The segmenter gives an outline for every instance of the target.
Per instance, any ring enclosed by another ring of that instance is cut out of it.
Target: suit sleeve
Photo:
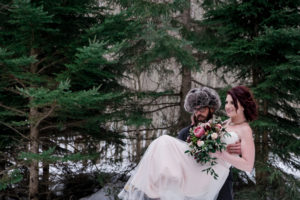
[[[186,141],[187,138],[189,134],[189,129],[192,127],[190,126],[184,128],[178,133],[178,137],[177,138],[181,140]]]

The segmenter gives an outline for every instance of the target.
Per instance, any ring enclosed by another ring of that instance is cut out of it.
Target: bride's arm
[[[216,157],[220,157],[235,167],[241,170],[251,172],[253,168],[254,164],[255,156],[255,148],[252,133],[252,131],[250,127],[246,127],[241,130],[240,138],[241,136],[241,151],[242,157],[240,157],[227,153],[229,152],[224,151]]]

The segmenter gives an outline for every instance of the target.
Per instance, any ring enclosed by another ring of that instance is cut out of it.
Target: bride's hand
[[[232,154],[236,154],[241,155],[241,145],[240,141],[238,142],[237,142],[234,144],[228,144],[226,150],[228,153]]]

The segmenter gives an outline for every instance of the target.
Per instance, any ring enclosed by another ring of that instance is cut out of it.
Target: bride
[[[133,174],[126,184],[123,190],[119,193],[118,198],[126,200],[146,200],[150,199],[161,200],[212,200],[216,198],[228,175],[230,166],[234,167],[241,170],[251,172],[253,168],[255,155],[255,149],[253,139],[252,130],[248,123],[257,117],[257,107],[250,91],[246,86],[238,86],[228,90],[225,105],[225,109],[229,118],[225,123],[225,128],[230,135],[221,139],[227,144],[232,144],[239,140],[241,141],[241,150],[242,156],[230,154],[225,151],[215,153],[210,155],[217,158],[217,164],[212,167],[219,176],[216,181],[211,175],[201,171],[209,167],[207,164],[202,165],[196,162],[195,159],[184,152],[189,148],[187,143],[176,138],[165,135],[158,138],[151,143]]]

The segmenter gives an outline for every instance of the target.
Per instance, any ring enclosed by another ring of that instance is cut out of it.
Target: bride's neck
[[[231,122],[234,124],[239,124],[245,122],[246,120],[245,116],[234,116],[236,117],[231,117],[230,119],[230,123]]]

